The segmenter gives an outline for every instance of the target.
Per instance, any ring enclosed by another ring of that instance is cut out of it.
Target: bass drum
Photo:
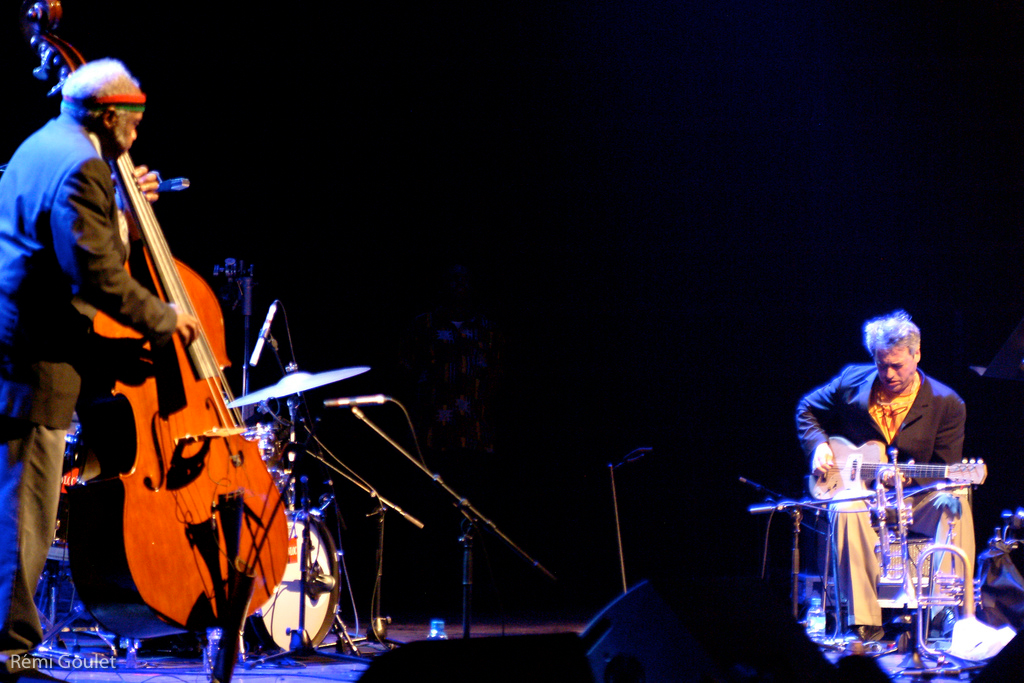
[[[68,488],[82,483],[85,466],[85,454],[81,446],[81,427],[75,414],[72,427],[65,436],[65,449],[62,470],[62,478],[58,505],[57,522],[53,547],[59,550],[60,559],[66,559],[67,533],[69,518],[67,495]],[[55,559],[52,552],[50,559]]]
[[[310,528],[309,559],[310,575],[305,596],[305,629],[314,647],[321,643],[332,627],[340,592],[338,562],[335,543],[321,520],[315,517]],[[286,650],[290,649],[291,632],[299,627],[300,600],[303,594],[299,556],[306,523],[289,512],[288,526],[289,530],[288,561],[282,580],[271,597],[261,608],[257,615],[265,629],[276,645]]]

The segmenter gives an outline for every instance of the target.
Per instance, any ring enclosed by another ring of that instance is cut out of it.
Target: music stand
[[[991,378],[1024,381],[1024,319],[1022,319],[1013,332],[991,361],[987,367],[970,366],[971,368],[981,376]]]

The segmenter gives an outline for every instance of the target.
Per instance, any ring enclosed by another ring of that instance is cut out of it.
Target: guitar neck
[[[949,465],[925,464],[897,464],[897,466],[902,473],[911,478],[926,478],[943,479],[948,477]],[[876,478],[878,471],[884,468],[893,466],[888,463],[863,463],[861,471],[861,477],[865,480],[871,480]]]

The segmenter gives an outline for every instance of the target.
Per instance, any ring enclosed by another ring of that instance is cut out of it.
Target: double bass
[[[224,632],[212,675],[216,681],[229,681],[244,620],[272,596],[287,566],[288,528],[280,493],[255,443],[246,439],[240,413],[226,407],[233,399],[222,369],[228,365],[222,316],[216,294],[199,275],[173,257],[151,206],[136,183],[132,159],[124,151],[116,161],[115,178],[143,240],[144,272],[133,266],[135,278],[150,284],[158,296],[201,321],[200,335],[186,347],[177,335],[164,349],[149,349],[148,371],[141,377],[120,378],[96,406],[80,412],[83,440],[100,455],[101,477],[68,490],[70,521],[67,536],[73,580],[83,603],[102,626],[120,636],[143,638],[221,627]],[[59,0],[28,1],[23,5],[22,30],[42,61],[35,74],[44,79],[57,68],[59,81],[84,61],[78,51],[53,33],[62,13]],[[93,321],[94,331],[105,339],[143,342],[136,332],[100,312]]]

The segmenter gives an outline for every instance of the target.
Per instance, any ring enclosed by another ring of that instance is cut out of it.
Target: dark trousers
[[[0,551],[0,617],[4,618],[0,637],[0,654],[4,659],[29,652],[42,642],[42,630],[34,599],[36,588],[54,538],[65,445],[66,430],[49,428],[24,421],[0,418]]]

